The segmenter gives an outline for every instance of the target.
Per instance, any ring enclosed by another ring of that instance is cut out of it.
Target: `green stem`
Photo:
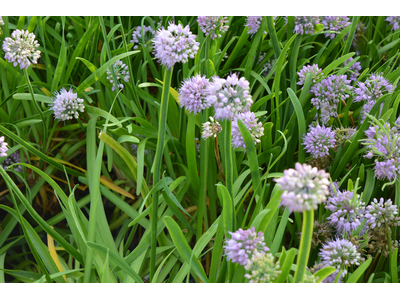
[[[233,202],[234,201],[233,192],[233,160],[232,156],[233,156],[231,144],[232,137],[231,134],[231,120],[225,120],[223,129],[224,131],[224,140],[225,144],[224,148],[225,160],[225,169],[226,187],[231,197],[232,201]],[[233,228],[230,229],[234,232],[235,225],[235,221],[233,218]],[[233,204],[233,213],[232,211],[233,214],[235,209],[234,202]]]
[[[168,103],[170,91],[171,78],[173,72],[173,68],[169,69],[165,69],[164,76],[164,81],[162,93],[160,112],[159,119],[158,135],[155,158],[154,162],[153,185],[154,187],[160,180],[160,176],[163,152],[163,148],[165,139],[166,123],[167,117]],[[157,221],[158,199],[161,191],[158,191],[154,194],[151,215],[151,240],[150,263],[150,282],[152,281],[155,273],[156,254],[157,238]]]

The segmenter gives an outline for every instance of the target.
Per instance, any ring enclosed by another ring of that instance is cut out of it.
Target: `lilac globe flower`
[[[245,26],[249,28],[248,33],[249,34],[252,36],[258,31],[261,25],[262,19],[264,17],[260,16],[249,16],[246,18],[246,22]]]
[[[301,212],[311,210],[311,208],[317,209],[317,205],[326,201],[326,197],[329,193],[328,187],[330,183],[329,179],[329,174],[322,170],[317,169],[305,164],[295,163],[295,169],[289,169],[284,171],[284,176],[273,180],[278,183],[283,191],[281,198],[281,205],[289,207],[290,212]]]
[[[255,116],[254,112],[247,112],[243,113],[240,113],[233,118],[232,125],[232,144],[233,148],[242,148],[247,149],[242,135],[239,129],[237,120],[240,118],[249,130],[252,137],[255,145],[261,142],[259,138],[264,135],[264,129],[261,122],[256,122],[258,121]]]
[[[326,127],[322,124],[322,128],[319,124],[315,126],[310,125],[308,134],[303,135],[303,143],[305,150],[316,158],[324,156],[329,154],[329,149],[334,147],[336,141],[335,137],[335,133],[331,127]]]
[[[183,28],[181,24],[176,25],[172,23],[170,23],[167,30],[163,28],[158,30],[153,40],[155,57],[159,60],[161,64],[171,69],[178,62],[186,63],[189,58],[193,59],[197,53],[199,48],[199,44],[196,40],[196,35],[192,34],[188,25]]]
[[[74,118],[78,120],[79,112],[84,112],[84,108],[83,99],[78,98],[76,93],[73,93],[72,88],[68,91],[64,88],[62,88],[59,93],[55,92],[55,98],[52,99],[53,101],[51,108],[54,112],[56,119],[63,121],[69,120]]]
[[[315,64],[313,65],[302,66],[304,67],[297,73],[299,77],[299,82],[296,84],[300,85],[304,85],[304,84],[307,74],[312,73],[313,83],[315,83],[321,80],[323,76],[322,69],[319,68],[317,64]]]
[[[213,117],[211,116],[208,118],[211,120],[202,124],[203,131],[202,132],[202,138],[205,140],[210,137],[212,136],[215,138],[218,136],[216,135],[222,131],[222,126],[218,123],[220,122],[215,121]]]
[[[255,252],[264,253],[270,249],[265,245],[263,233],[261,231],[256,234],[254,226],[250,229],[244,230],[240,228],[240,229],[235,232],[228,232],[231,234],[232,238],[225,241],[225,255],[227,256],[227,260],[231,260],[233,264],[234,262],[244,266],[247,264]]]
[[[146,44],[146,42],[153,39],[155,34],[155,32],[152,28],[151,26],[137,26],[134,30],[132,34],[132,39],[130,42],[130,43],[134,44],[133,49],[137,49],[139,47],[143,40],[142,41],[142,37],[143,35],[144,42],[144,46],[147,47]]]
[[[204,75],[203,78],[200,74],[196,74],[190,78],[185,80],[179,91],[179,96],[180,106],[185,108],[191,112],[195,113],[199,113],[203,110],[208,108],[212,105],[206,101],[206,97],[210,94],[208,88],[211,82]]]
[[[295,16],[295,27],[293,32],[298,34],[300,35],[309,34],[313,34],[314,32],[314,26],[319,23],[320,23],[320,17],[316,16]]]
[[[205,36],[209,36],[213,40],[216,38],[221,38],[221,33],[223,33],[227,31],[229,27],[228,24],[227,26],[228,21],[227,17],[215,16],[199,16],[197,20],[199,25]]]
[[[2,136],[0,138],[0,157],[5,157],[7,156],[8,146],[7,148],[8,144],[8,143],[5,142],[5,138],[6,137]]]
[[[36,49],[39,45],[34,34],[27,31],[17,29],[11,34],[11,38],[7,36],[3,42],[3,50],[5,53],[5,57],[9,62],[13,62],[14,67],[20,64],[20,69],[27,69],[31,64],[37,64],[37,60],[41,57],[40,56],[41,51]]]
[[[347,74],[348,74],[350,80],[353,81],[357,81],[358,77],[360,74],[361,69],[361,65],[360,62],[355,62],[354,64],[350,66],[350,67],[346,73]],[[344,66],[345,66],[350,63],[353,59],[354,58],[349,58],[344,62]]]
[[[113,66],[114,70],[117,80],[117,85],[119,89],[124,89],[124,85],[119,81],[128,82],[129,82],[130,77],[129,73],[128,66],[121,61],[122,60],[117,60],[114,64]],[[115,91],[116,87],[116,86],[113,79],[112,72],[109,70],[106,71],[107,75],[107,80],[108,80],[113,84],[112,91]]]
[[[321,23],[325,26],[325,30],[339,32],[352,23],[348,21],[350,19],[346,16],[324,16]],[[324,33],[325,37],[330,37],[331,41],[335,37],[336,33]]]
[[[236,114],[249,111],[253,101],[250,92],[250,83],[243,77],[239,78],[237,74],[234,73],[225,79],[214,77],[212,84],[208,87],[209,93],[206,100],[212,105],[214,105],[215,111],[215,119],[227,119],[232,120]]]
[[[0,165],[3,169],[5,169],[12,165],[17,163],[21,163],[21,158],[20,151],[18,150],[10,155],[4,160],[3,164]],[[23,171],[23,167],[20,165],[13,167],[13,170],[22,173]],[[24,162],[26,162],[26,161],[24,158]]]
[[[392,27],[392,29],[390,29],[394,31],[399,29],[400,27],[399,28],[400,20],[400,16],[390,16],[386,18],[385,21],[388,21]]]
[[[270,283],[282,272],[278,269],[280,268],[279,261],[274,264],[274,256],[270,253],[259,252],[255,252],[251,258],[244,267],[246,271],[245,278],[249,279],[249,283]]]
[[[325,207],[333,213],[328,217],[328,219],[332,225],[336,227],[337,231],[342,233],[346,230],[349,234],[351,231],[355,230],[361,225],[361,221],[364,219],[364,215],[365,205],[361,200],[359,195],[354,196],[353,192],[347,191],[342,192],[338,191],[336,196],[332,197],[328,197],[327,203]]]
[[[398,214],[398,210],[397,206],[392,203],[391,199],[388,199],[388,201],[384,201],[381,197],[379,202],[375,197],[369,206],[367,206],[366,211],[365,217],[367,218],[367,224],[372,228],[379,227],[384,224],[394,220],[397,214]]]

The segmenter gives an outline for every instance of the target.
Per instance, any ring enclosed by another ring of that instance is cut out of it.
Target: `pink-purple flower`
[[[398,213],[398,207],[392,203],[391,198],[386,201],[382,198],[378,201],[375,197],[369,206],[367,206],[366,211],[365,217],[367,218],[367,224],[372,228],[379,227],[385,224],[385,222],[388,223],[394,219]]]
[[[324,156],[329,154],[329,149],[334,147],[336,141],[335,137],[335,133],[331,127],[325,127],[323,124],[322,127],[318,124],[315,126],[310,125],[308,133],[303,136],[303,143],[305,150],[316,158]]]
[[[5,157],[7,156],[8,146],[7,148],[8,144],[8,143],[5,142],[5,138],[6,137],[2,136],[0,138],[0,157]]]
[[[400,27],[399,28],[400,20],[400,16],[390,16],[386,18],[385,21],[388,21],[392,27],[392,29],[390,29],[394,31],[399,29]]]
[[[199,75],[201,74],[197,74],[184,81],[179,91],[179,96],[180,106],[185,108],[191,112],[195,113],[199,113],[203,110],[209,108],[212,104],[205,100],[209,94],[208,88],[211,82],[204,76]]]
[[[64,87],[60,91],[55,93],[55,97],[52,99],[53,103],[51,106],[51,110],[53,110],[56,119],[63,121],[69,120],[74,118],[78,120],[79,112],[84,112],[84,108],[83,99],[78,98],[76,93],[73,92],[71,88],[68,92]]]
[[[295,24],[294,33],[298,33],[300,35],[309,34],[313,34],[314,32],[314,26],[319,23],[320,23],[320,17],[316,16],[295,16],[294,18]]]
[[[313,65],[302,66],[304,67],[297,73],[299,77],[299,82],[296,84],[300,85],[304,85],[304,84],[307,74],[312,74],[313,83],[315,83],[321,80],[323,76],[322,69],[319,68],[317,64],[313,64]]]
[[[209,36],[213,40],[216,38],[220,38],[222,33],[226,32],[228,30],[229,26],[227,25],[228,21],[227,17],[217,16],[199,16],[197,20],[201,30],[202,30],[205,35],[205,36]]]
[[[324,16],[321,23],[325,26],[325,30],[334,31],[336,32],[334,33],[325,33],[325,37],[330,37],[330,39],[333,39],[337,33],[344,29],[346,27],[352,23],[348,21],[350,19],[346,16]]]
[[[232,144],[233,148],[242,148],[247,149],[242,135],[239,129],[237,120],[240,118],[249,130],[252,137],[256,146],[260,141],[260,137],[264,135],[264,129],[261,122],[259,122],[256,118],[254,113],[249,111],[250,112],[240,113],[235,116],[232,122]]]

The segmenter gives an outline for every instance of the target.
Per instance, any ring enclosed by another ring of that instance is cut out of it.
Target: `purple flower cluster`
[[[120,89],[124,89],[124,85],[120,82],[121,78],[123,82],[129,82],[130,77],[129,73],[128,66],[121,61],[122,60],[117,60],[114,64],[113,66],[114,70],[117,80],[117,85]],[[107,75],[107,80],[108,80],[113,84],[112,91],[115,91],[116,87],[116,86],[113,79],[112,72],[109,70],[106,71]]]
[[[322,69],[319,68],[317,64],[315,64],[313,65],[302,66],[304,67],[297,73],[299,77],[299,82],[296,84],[301,85],[303,85],[305,81],[307,74],[312,73],[313,83],[315,83],[321,80],[323,76]]]
[[[170,69],[178,62],[186,63],[189,58],[193,59],[197,53],[199,48],[199,44],[196,40],[196,35],[192,34],[188,25],[183,28],[181,24],[177,25],[170,23],[167,30],[163,28],[158,30],[153,40],[155,57],[159,60],[161,64],[169,68]]]
[[[215,16],[199,16],[197,20],[200,27],[203,32],[204,32],[205,36],[209,36],[213,40],[216,38],[220,38],[222,33],[226,32],[228,30],[229,26],[227,25],[228,21],[227,17]]]
[[[249,16],[246,18],[246,22],[245,26],[249,28],[248,33],[249,34],[252,36],[259,30],[262,20],[262,16]]]
[[[320,23],[320,17],[316,16],[295,16],[295,27],[293,32],[301,35],[306,34],[313,34],[314,32],[314,25]]]
[[[233,238],[226,240],[224,246],[227,259],[232,261],[232,263],[237,263],[241,265],[245,266],[256,252],[260,253],[264,253],[270,249],[265,245],[263,233],[261,231],[256,234],[254,226],[250,229],[244,230],[240,228],[240,229],[235,232],[229,232]]]
[[[328,122],[331,117],[336,118],[337,116],[337,106],[340,101],[349,98],[349,92],[354,88],[350,85],[351,81],[348,80],[346,75],[332,75],[318,82],[313,86],[311,87],[309,92],[315,96],[311,99],[311,103],[318,109],[321,109],[321,119],[324,124]]]
[[[13,62],[14,67],[20,64],[20,69],[27,69],[31,64],[37,64],[37,60],[41,57],[40,56],[41,51],[35,49],[40,46],[35,38],[36,38],[34,34],[27,31],[17,29],[11,34],[11,38],[7,36],[3,42],[3,50],[5,53],[5,57],[9,62]]]
[[[215,119],[228,119],[232,120],[236,114],[249,111],[253,101],[250,92],[250,83],[243,77],[239,78],[237,74],[234,73],[225,79],[214,77],[208,89],[210,94],[207,97],[207,101],[210,105],[214,105],[215,111]]]
[[[146,48],[146,42],[153,39],[155,34],[155,32],[152,28],[151,26],[137,26],[134,30],[132,34],[132,39],[130,42],[130,43],[134,44],[133,49],[136,49],[140,46],[140,42],[141,44],[144,39],[144,45]],[[143,40],[142,39],[143,36]]]
[[[349,78],[351,81],[355,81],[357,80],[361,70],[361,66],[360,62],[356,62],[352,65],[351,65],[346,73],[347,75],[348,73]],[[344,66],[345,66],[350,63],[353,59],[354,58],[349,58],[344,62]]]
[[[274,264],[274,256],[270,253],[259,252],[255,252],[251,258],[245,266],[246,274],[243,276],[248,279],[249,279],[249,283],[270,283],[282,272],[278,269],[280,268],[279,261]]]
[[[393,204],[390,198],[386,203],[382,197],[379,202],[375,197],[374,199],[368,207],[367,205],[365,217],[367,218],[367,224],[372,228],[378,227],[393,220],[398,213],[398,209],[396,205]]]
[[[335,226],[338,232],[343,233],[345,230],[349,233],[354,230],[361,225],[361,221],[364,219],[364,215],[365,205],[360,199],[359,195],[354,195],[353,192],[347,191],[341,192],[337,190],[337,195],[333,197],[328,197],[327,203],[325,207],[333,213],[327,218],[329,219],[331,224]]]
[[[249,130],[254,141],[255,145],[261,142],[259,138],[264,135],[264,129],[261,122],[257,122],[257,120],[254,113],[249,111],[250,112],[240,113],[235,116],[232,122],[232,144],[233,148],[242,148],[247,149],[242,135],[239,129],[237,120],[240,118]]]
[[[196,74],[190,78],[185,80],[179,91],[179,98],[181,107],[185,106],[185,108],[191,112],[196,113],[200,113],[204,109],[208,108],[212,105],[205,100],[209,94],[208,88],[211,82],[204,75],[203,78],[200,74]]]
[[[390,16],[386,18],[385,21],[387,21],[392,25],[392,29],[390,29],[394,31],[399,29],[400,27],[399,28],[400,20],[400,16]]]
[[[64,121],[69,120],[75,118],[76,120],[79,116],[79,112],[84,112],[84,108],[83,99],[78,98],[76,93],[73,93],[72,88],[68,91],[64,88],[62,88],[59,93],[55,92],[55,98],[53,98],[53,103],[51,109],[54,110],[55,118]]]
[[[21,163],[21,158],[20,151],[18,150],[7,157],[1,165],[2,168],[5,169],[12,165],[17,163]],[[15,166],[13,170],[19,172],[23,172],[23,167],[20,165],[16,166]],[[24,161],[25,163],[25,158]],[[1,141],[1,137],[0,139]]]
[[[336,181],[334,181],[328,186],[329,192],[329,197],[335,197],[339,191],[339,182],[335,180]]]
[[[295,169],[289,169],[284,171],[284,176],[275,180],[280,186],[283,191],[281,198],[281,205],[287,206],[291,212],[303,212],[312,208],[317,209],[318,204],[326,201],[326,197],[329,193],[328,187],[330,183],[329,179],[329,174],[322,170],[317,169],[305,164],[295,163]]]
[[[339,32],[352,23],[348,21],[350,19],[346,16],[324,16],[321,23],[325,26],[325,30]],[[330,39],[334,39],[336,33],[325,33],[325,37],[330,37]]]
[[[334,147],[336,141],[335,137],[335,133],[331,127],[326,127],[322,124],[322,128],[319,124],[315,126],[310,125],[308,133],[303,135],[303,143],[305,150],[316,158],[324,156],[329,154],[329,149]]]
[[[2,136],[0,138],[0,157],[5,157],[7,156],[8,146],[7,148],[8,144],[8,143],[5,142],[5,138],[6,137]]]

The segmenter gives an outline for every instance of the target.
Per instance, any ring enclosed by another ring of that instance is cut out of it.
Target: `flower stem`
[[[233,161],[232,156],[233,156],[231,144],[232,137],[231,134],[231,120],[225,120],[224,123],[224,141],[225,145],[224,149],[225,163],[225,169],[226,187],[231,197],[232,201],[234,202],[233,191]],[[230,229],[230,230],[234,231],[235,227],[235,221],[233,218],[232,226],[234,227]],[[233,211],[232,213],[234,217],[234,215],[235,208],[234,203],[233,203],[232,204]]]

